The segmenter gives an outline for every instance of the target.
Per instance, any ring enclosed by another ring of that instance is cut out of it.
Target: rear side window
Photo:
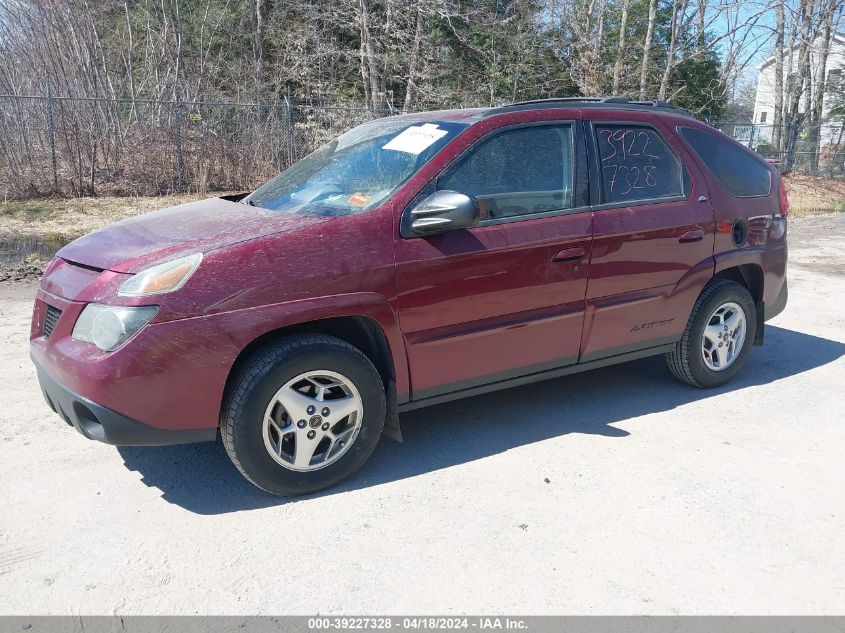
[[[698,129],[682,127],[679,132],[698,156],[707,166],[725,190],[734,197],[756,197],[769,195],[771,189],[771,171],[765,163],[732,144],[715,135]]]
[[[595,129],[600,161],[603,203],[628,202],[682,196],[684,191],[682,168],[680,162],[655,130],[647,126],[596,124]]]
[[[474,196],[478,202],[483,218],[496,219],[570,208],[573,203],[572,127],[567,124],[555,124],[524,127],[505,131],[482,142],[453,168],[439,178],[437,186],[438,190],[452,190]]]

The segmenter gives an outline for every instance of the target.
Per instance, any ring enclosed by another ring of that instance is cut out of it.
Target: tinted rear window
[[[769,195],[771,188],[771,173],[767,165],[731,143],[705,131],[685,127],[678,130],[693,150],[708,167],[725,190],[730,194],[737,197],[756,197]]]

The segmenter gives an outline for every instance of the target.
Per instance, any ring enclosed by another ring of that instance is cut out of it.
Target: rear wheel
[[[756,332],[756,315],[754,301],[745,287],[733,281],[718,279],[706,286],[694,306],[683,336],[667,356],[667,363],[673,374],[680,380],[697,387],[715,387],[727,383],[739,372],[747,361]]]
[[[221,433],[228,454],[241,473],[256,486],[274,494],[305,494],[331,486],[358,470],[374,450],[381,433],[385,414],[385,397],[381,378],[367,357],[354,347],[336,338],[322,335],[301,335],[283,339],[258,352],[244,364],[232,383],[222,412]]]

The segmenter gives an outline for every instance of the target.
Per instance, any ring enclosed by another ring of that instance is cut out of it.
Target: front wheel
[[[301,335],[283,339],[259,351],[242,366],[229,388],[221,419],[221,433],[226,450],[235,465],[250,482],[270,493],[290,495],[309,493],[331,486],[358,470],[374,450],[382,430],[385,414],[385,395],[381,378],[367,357],[356,348],[337,338],[321,335]]]
[[[682,381],[697,387],[716,387],[729,382],[742,368],[747,361],[756,332],[756,313],[754,301],[745,287],[733,281],[718,279],[705,287],[694,306],[682,338],[667,356],[667,363],[673,375]]]

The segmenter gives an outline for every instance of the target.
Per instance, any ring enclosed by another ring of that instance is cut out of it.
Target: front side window
[[[680,162],[655,130],[647,126],[596,124],[594,128],[598,147],[602,193],[602,203],[620,203],[682,196],[684,191],[684,176]]]
[[[572,128],[567,124],[535,125],[507,130],[481,142],[453,168],[438,179],[437,189],[457,191],[475,197],[478,202],[482,219],[496,219],[571,208],[573,204],[573,179]]]
[[[361,125],[335,139],[293,165],[260,187],[243,201],[247,204],[283,212],[323,215],[346,215],[371,209],[385,200],[463,130],[468,126],[464,123],[436,121],[410,121],[406,119],[383,119]]]

